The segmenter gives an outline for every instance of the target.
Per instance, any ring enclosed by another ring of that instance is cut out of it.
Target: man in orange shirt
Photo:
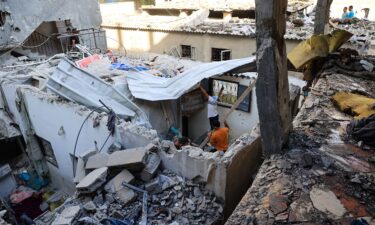
[[[225,127],[220,127],[220,123],[217,119],[216,121],[213,121],[213,125],[214,129],[208,134],[209,138],[209,142],[211,146],[215,148],[217,151],[221,151],[225,152],[226,151],[228,147],[229,133],[229,127],[226,121],[224,121],[224,123]]]

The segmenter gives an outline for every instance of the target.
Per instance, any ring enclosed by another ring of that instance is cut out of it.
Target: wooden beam
[[[257,50],[257,65],[258,75],[256,87],[256,92],[262,142],[263,154],[267,157],[273,154],[281,152],[282,146],[287,139],[288,133],[291,126],[291,115],[289,103],[289,88],[287,72],[287,68],[286,49],[284,37],[286,26],[286,16],[287,0],[256,0],[256,28],[257,32],[256,36]]]

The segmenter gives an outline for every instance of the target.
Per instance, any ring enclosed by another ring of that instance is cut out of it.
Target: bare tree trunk
[[[316,7],[315,18],[314,30],[314,34],[327,34],[329,30],[329,26],[328,21],[329,23],[330,8],[333,1],[334,0],[318,0]]]
[[[289,90],[287,70],[286,47],[284,37],[286,26],[286,14],[287,0],[256,0],[257,57],[257,65],[258,75],[256,87],[257,101],[260,123],[263,152],[266,157],[276,153],[280,153],[283,144],[286,140],[291,126],[291,116],[289,104]]]

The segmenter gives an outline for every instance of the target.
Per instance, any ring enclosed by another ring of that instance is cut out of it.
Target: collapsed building
[[[89,9],[77,19],[76,11],[85,4],[64,3],[64,8],[42,3],[34,3],[47,11],[54,7],[59,8],[53,16],[40,17],[42,14],[30,8],[29,16],[37,15],[38,21],[22,25],[21,21],[26,22],[25,17],[17,17],[15,12],[22,10],[17,3],[4,4],[5,19],[3,35],[10,42],[4,42],[1,73],[1,147],[8,157],[3,159],[4,182],[2,198],[7,199],[11,193],[11,208],[4,200],[3,208],[8,210],[9,218],[19,222],[25,209],[19,206],[31,204],[28,208],[38,208],[34,195],[48,184],[49,196],[43,200],[49,204],[38,218],[28,215],[41,224],[69,224],[88,217],[97,222],[112,218],[133,221],[148,221],[172,223],[176,221],[185,224],[191,222],[211,224],[221,221],[229,215],[249,186],[262,158],[259,135],[255,132],[258,116],[255,92],[256,72],[255,57],[212,63],[193,62],[160,55],[117,57],[114,63],[112,53],[103,54],[106,50],[102,32],[98,27],[101,18],[90,18],[97,12],[98,4],[88,0]],[[195,91],[199,83],[210,93],[214,94],[219,85],[226,87],[226,98],[218,109],[231,126],[230,146],[224,155],[208,152],[199,146],[204,140],[209,130],[206,105],[200,92]],[[298,109],[300,88],[304,83],[298,78],[291,77],[291,90],[290,109],[295,115]],[[174,136],[189,136],[193,145],[177,149],[172,141]],[[69,46],[71,38],[79,36],[79,43]],[[67,28],[77,28],[77,33],[69,33]],[[29,30],[19,34],[16,27]],[[211,215],[205,219],[199,218],[202,214]],[[40,34],[45,38],[34,38]],[[174,205],[175,210],[167,210]],[[80,194],[71,198],[74,193]]]
[[[7,217],[11,222],[21,219],[24,208],[19,208],[22,204],[37,208],[39,203],[47,203],[34,219],[37,224],[219,224],[224,222],[236,208],[228,223],[238,224],[255,222],[259,224],[272,223],[318,221],[322,223],[331,219],[331,209],[318,204],[320,194],[335,199],[322,185],[310,191],[311,185],[328,181],[321,177],[333,173],[336,180],[349,177],[355,179],[348,191],[352,191],[360,181],[367,182],[360,192],[349,192],[365,204],[362,214],[356,214],[344,204],[336,218],[341,219],[350,213],[357,217],[372,217],[373,195],[364,192],[371,189],[372,164],[368,164],[350,153],[340,157],[330,142],[323,146],[324,154],[338,161],[338,166],[344,167],[344,172],[334,166],[331,160],[317,150],[327,134],[337,139],[336,131],[326,131],[337,127],[337,123],[331,122],[326,127],[323,122],[315,123],[325,131],[314,130],[315,121],[301,121],[311,109],[317,121],[326,121],[326,116],[340,120],[349,119],[340,114],[339,119],[320,88],[325,81],[319,80],[317,94],[306,99],[295,123],[296,131],[291,136],[291,146],[301,148],[286,155],[274,156],[263,162],[262,141],[258,126],[259,118],[256,89],[255,85],[258,81],[256,58],[251,57],[208,63],[155,54],[118,56],[106,51],[103,33],[97,26],[98,17],[91,24],[80,24],[75,19],[59,32],[51,34],[48,40],[40,39],[33,45],[20,44],[30,40],[27,36],[18,44],[6,47],[0,74],[0,126],[1,147],[9,156],[3,159],[2,199],[10,198],[11,208],[5,200],[2,207],[8,211]],[[208,152],[203,144],[210,128],[207,116],[207,107],[197,86],[202,86],[209,93],[216,94],[220,86],[225,86],[225,96],[220,102],[218,110],[231,127],[229,148],[224,154]],[[299,111],[301,86],[305,83],[297,77],[289,76],[289,81],[285,84],[289,100],[284,99],[284,106],[292,117]],[[314,209],[312,218],[300,218],[305,211],[297,212],[289,201],[296,201],[302,192],[309,192]],[[29,46],[41,53],[40,45],[54,38],[59,39],[61,48],[44,56],[26,51]],[[364,86],[360,93],[373,91],[360,79],[347,79],[335,74],[328,82],[342,85],[353,81],[353,87]],[[179,149],[173,142],[175,136],[184,136],[192,140],[190,144]],[[297,131],[309,126],[318,137],[309,134],[313,141],[303,139]],[[366,59],[366,63],[356,64],[353,68],[362,71],[371,69],[373,59]],[[62,40],[79,35],[80,43],[66,48]],[[329,97],[336,91],[350,90],[346,87],[330,87]],[[97,9],[97,3],[86,2],[93,14]],[[79,34],[65,32],[70,26],[79,28]],[[322,164],[332,171],[316,169],[315,161]],[[287,177],[292,183],[285,184],[287,190],[280,188]],[[17,9],[10,4],[7,10],[9,14]],[[41,199],[35,190],[45,190]],[[345,199],[352,199],[345,193],[337,192]],[[336,45],[333,54],[346,40]],[[323,110],[314,111],[321,102]],[[92,38],[85,39],[85,29]],[[41,19],[41,24],[54,18]],[[324,96],[320,101],[313,96]],[[63,19],[70,20],[69,15],[64,15]],[[73,3],[69,7],[82,5]],[[37,23],[34,29],[41,29]],[[258,195],[248,194],[260,191]],[[309,57],[296,58],[303,60]]]

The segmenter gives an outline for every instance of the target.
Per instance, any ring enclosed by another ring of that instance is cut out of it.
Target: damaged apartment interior
[[[375,1],[367,0],[88,0],[42,1],[1,0],[0,8],[0,224],[77,225],[178,225],[201,224],[209,225],[316,224],[375,225]]]

